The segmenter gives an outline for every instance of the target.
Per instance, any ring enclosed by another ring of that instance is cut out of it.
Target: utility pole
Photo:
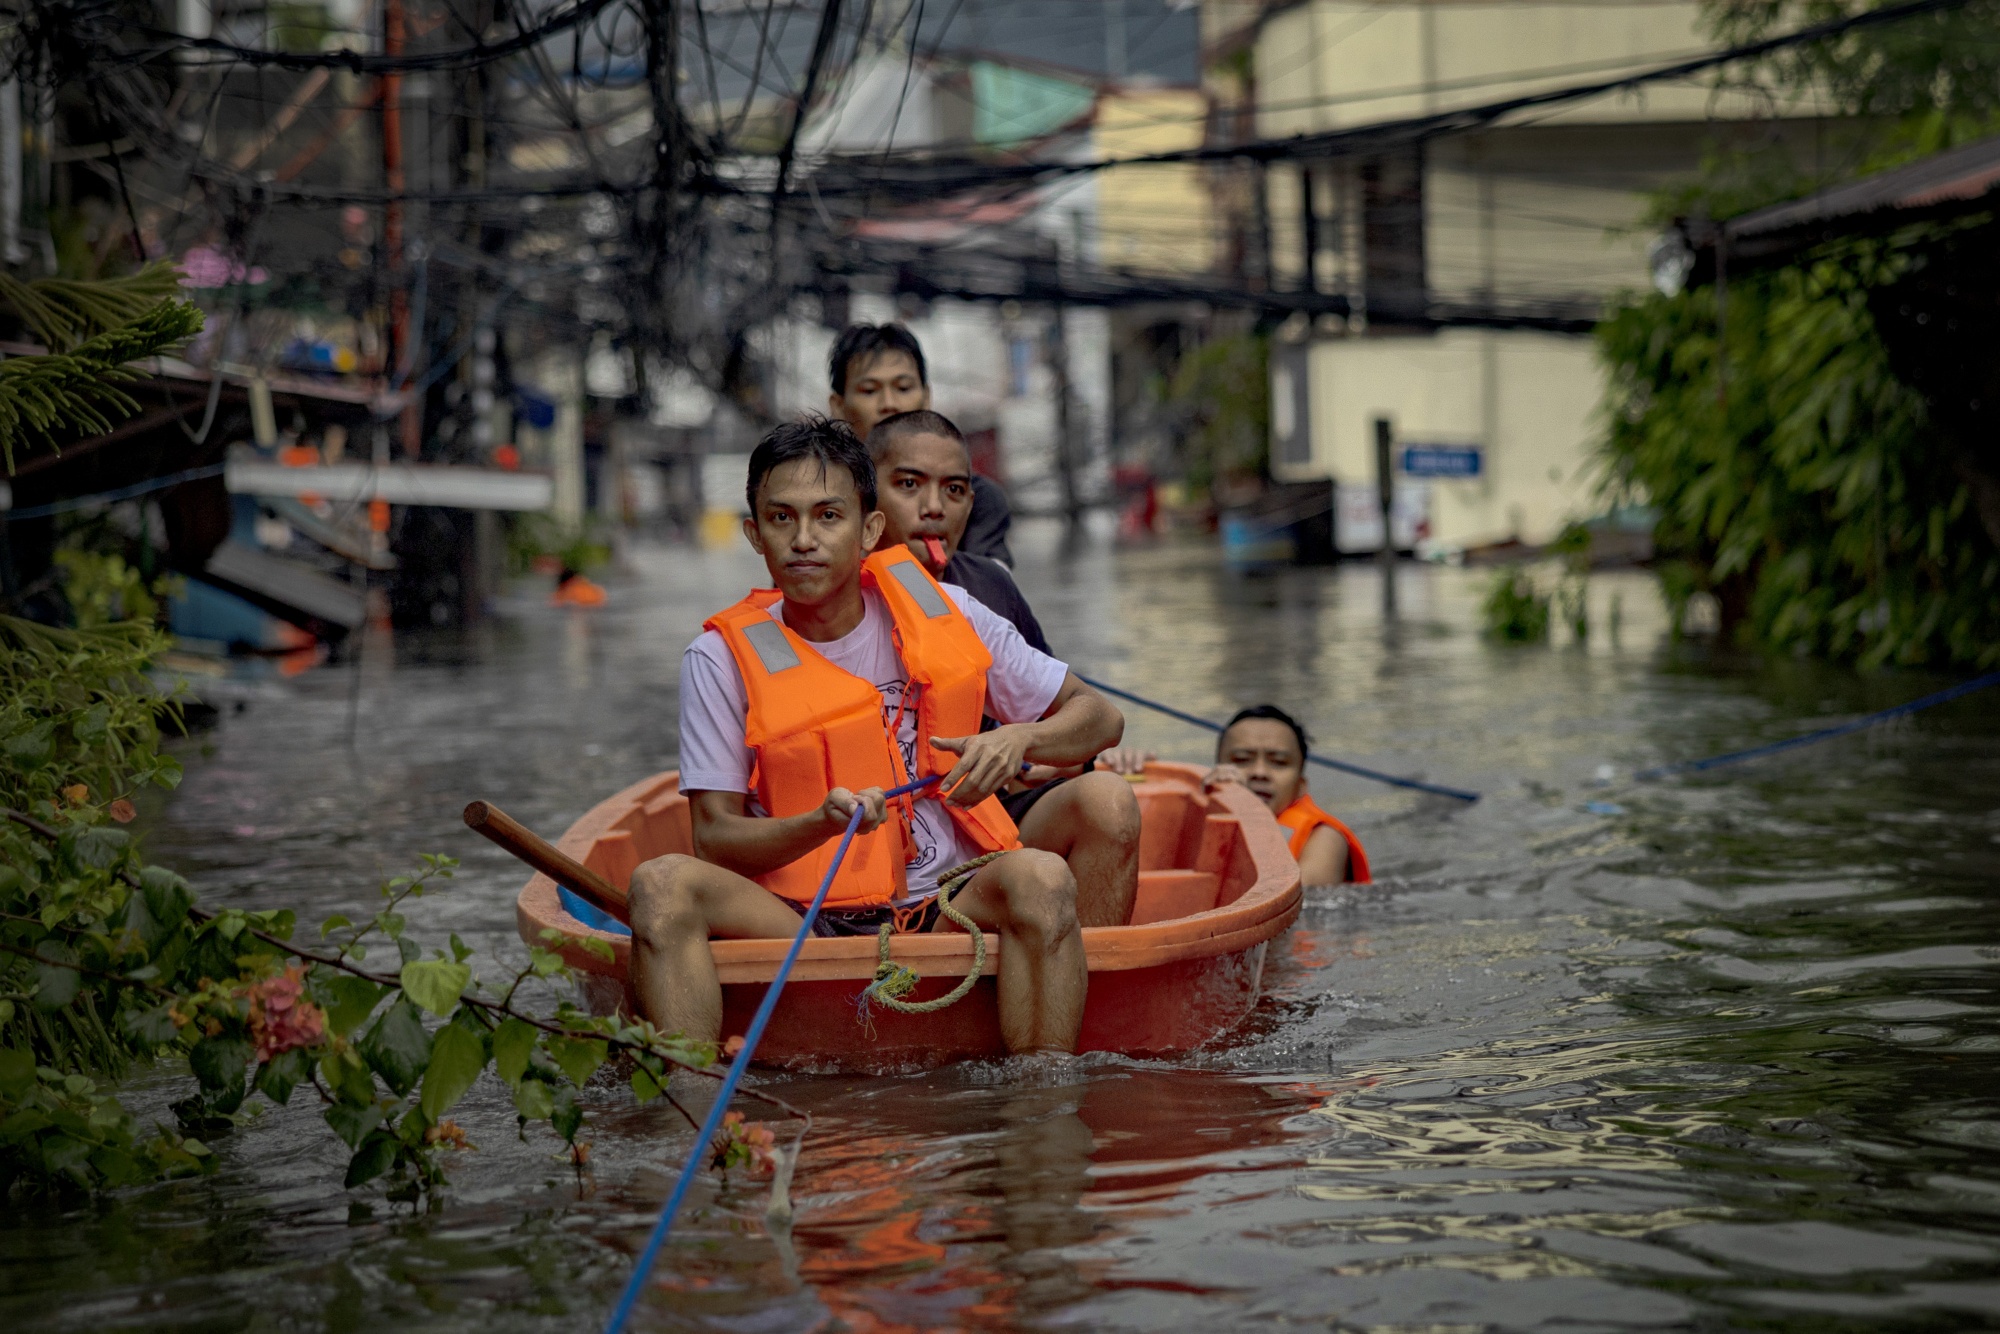
[[[1396,552],[1393,537],[1394,470],[1393,449],[1393,429],[1389,417],[1375,417],[1374,422],[1375,449],[1378,485],[1378,497],[1382,529],[1382,542],[1378,556],[1382,579],[1384,618],[1389,621],[1397,615],[1395,579]]]
[[[1055,459],[1066,518],[1072,526],[1080,521],[1083,511],[1078,474],[1078,461],[1073,438],[1068,350],[1066,336],[1065,306],[1059,302],[1054,304],[1045,350],[1053,373],[1055,392]]]
[[[414,375],[415,350],[412,344],[408,293],[405,288],[404,243],[404,203],[399,197],[405,188],[401,111],[402,75],[392,67],[381,75],[382,155],[386,190],[391,197],[385,202],[383,240],[390,292],[390,323],[389,356],[384,378],[392,382]],[[384,53],[393,59],[404,54],[406,32],[404,0],[384,0]],[[405,456],[415,459],[421,448],[421,410],[414,402],[403,409],[398,428]]]

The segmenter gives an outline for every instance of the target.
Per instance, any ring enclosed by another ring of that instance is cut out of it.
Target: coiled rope
[[[947,1008],[968,994],[985,970],[986,950],[983,932],[976,923],[952,906],[951,897],[981,868],[1004,854],[996,850],[966,862],[940,877],[939,913],[965,930],[972,938],[974,958],[969,972],[949,994],[926,1001],[905,1001],[919,982],[919,974],[891,959],[891,942],[895,933],[894,921],[885,921],[878,931],[878,964],[873,981],[856,997],[857,1018],[874,1038],[871,1006],[877,1003],[888,1009],[907,1014],[931,1013]]]

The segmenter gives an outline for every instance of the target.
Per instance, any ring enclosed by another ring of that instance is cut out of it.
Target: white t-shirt
[[[681,790],[749,793],[754,757],[746,742],[747,696],[733,656],[719,631],[705,631],[683,653],[680,680]],[[986,713],[1005,724],[1039,719],[1054,700],[1068,671],[1065,664],[1029,646],[1015,627],[956,585],[944,584],[944,591],[967,617],[994,660],[986,678]],[[879,593],[865,588],[863,622],[843,638],[810,646],[835,666],[874,685],[880,695],[885,726],[897,716],[909,679],[893,643],[893,618]],[[935,895],[938,875],[980,854],[980,850],[961,835],[937,797],[920,797],[913,802],[912,830],[917,858],[908,866],[909,902]],[[902,711],[897,740],[907,772],[916,773],[917,702],[913,697]],[[752,793],[748,811],[755,816],[765,814]],[[780,620],[782,603],[773,603],[770,615]]]

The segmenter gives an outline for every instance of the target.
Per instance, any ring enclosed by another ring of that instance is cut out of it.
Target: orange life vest
[[[1368,860],[1360,841],[1353,831],[1341,821],[1317,806],[1308,793],[1303,793],[1277,817],[1280,825],[1291,831],[1290,850],[1295,859],[1302,854],[1313,832],[1321,826],[1332,828],[1344,838],[1348,848],[1347,879],[1349,883],[1373,883]]]
[[[756,757],[751,789],[768,815],[785,818],[817,809],[832,788],[890,787],[950,770],[957,757],[929,746],[931,737],[967,737],[979,732],[991,656],[974,628],[904,545],[868,556],[861,582],[881,594],[892,618],[895,645],[916,696],[916,774],[908,774],[875,686],[834,665],[771,613],[782,597],[776,589],[759,589],[704,624],[723,635],[743,679],[747,698],[746,743]],[[828,909],[882,907],[906,896],[906,863],[915,855],[905,813],[854,840],[825,902]],[[968,808],[943,805],[963,835],[984,853],[1020,847],[1016,826],[995,797]],[[757,879],[766,889],[796,902],[810,902],[831,863],[839,839],[829,839],[811,853]]]

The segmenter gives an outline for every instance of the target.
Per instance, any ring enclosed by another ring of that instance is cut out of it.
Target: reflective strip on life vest
[[[949,606],[943,593],[914,559],[891,563],[888,570],[929,619],[949,616],[953,609]]]
[[[801,658],[787,639],[783,629],[776,621],[751,622],[743,627],[743,635],[757,655],[766,674],[773,675],[801,666]]]

